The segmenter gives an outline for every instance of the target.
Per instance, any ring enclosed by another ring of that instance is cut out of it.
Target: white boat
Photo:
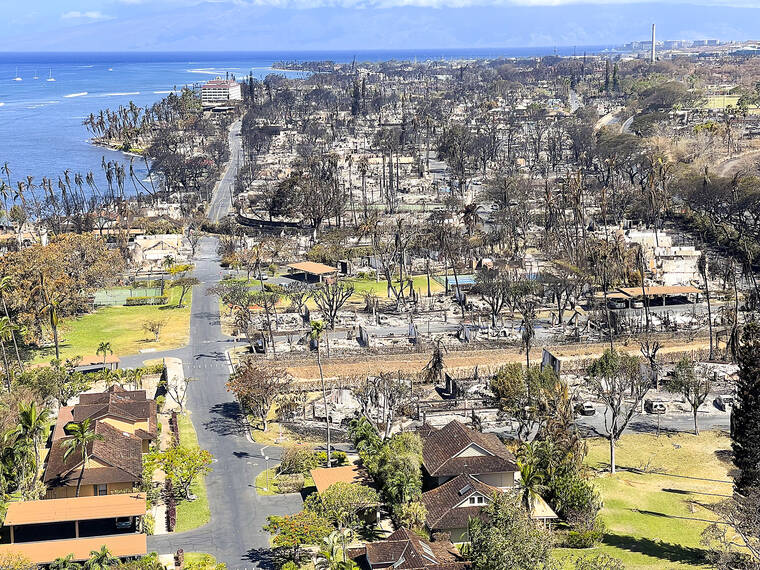
[[[49,78],[45,81],[52,82],[57,81],[53,78],[52,73],[52,69],[50,69],[49,76]]]
[[[15,76],[13,80],[16,81],[22,81],[22,79],[19,75],[18,72],[18,68],[17,66]]]
[[[35,73],[33,79],[35,80],[39,79],[39,77],[37,72],[35,69]]]

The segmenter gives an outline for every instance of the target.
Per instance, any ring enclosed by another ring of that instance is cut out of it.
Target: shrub
[[[408,503],[402,503],[393,505],[392,510],[392,517],[397,526],[401,526],[412,529],[420,529],[424,527],[427,514],[427,510],[424,504],[420,501],[415,501]]]
[[[155,531],[155,520],[154,516],[150,513],[146,513],[142,518],[142,530],[145,534],[149,535],[153,535]]]
[[[163,374],[165,366],[164,366],[163,362],[159,362],[141,367],[141,371],[145,374],[149,375],[158,374]]]
[[[156,405],[156,406],[159,412],[164,408],[166,400],[166,397],[162,395],[155,397]]]
[[[285,292],[284,288],[280,285],[271,283],[268,283],[264,284],[264,290],[267,292],[273,293],[284,294]]]
[[[558,514],[575,526],[579,525],[592,526],[602,506],[601,499],[598,492],[591,482],[573,471],[559,477],[555,477],[550,484],[550,488],[554,504]]]
[[[282,474],[277,477],[277,487],[280,493],[291,493],[300,492],[304,487],[304,475],[300,473],[293,474]]]
[[[126,298],[125,302],[125,306],[135,306],[158,305],[164,305],[168,303],[168,296],[142,296],[138,297],[130,297]]]
[[[281,463],[277,468],[277,474],[297,474],[295,473],[307,474],[309,471],[317,466],[317,461],[314,454],[310,449],[300,446],[287,446],[282,453]]]
[[[295,562],[291,561],[287,561],[279,568],[282,570],[299,570],[299,567]]]
[[[331,453],[331,458],[332,466],[343,466],[348,464],[347,454],[345,452],[333,450]],[[322,466],[327,466],[327,451],[321,451],[314,454],[317,463]]]
[[[624,570],[624,566],[621,560],[610,556],[604,553],[601,553],[596,555],[579,557],[575,562],[574,570]]]
[[[592,528],[585,528],[581,527],[577,530],[570,530],[567,534],[565,542],[565,547],[580,549],[593,547],[600,543],[604,534],[605,526],[601,519],[597,519]]]

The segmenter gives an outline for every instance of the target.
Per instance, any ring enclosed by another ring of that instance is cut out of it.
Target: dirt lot
[[[323,370],[326,377],[332,378],[342,376],[369,375],[385,372],[418,372],[424,368],[431,356],[428,351],[416,353],[370,355],[366,354],[348,358],[323,358]],[[446,353],[444,358],[447,371],[457,373],[466,373],[479,366],[481,374],[511,362],[525,362],[525,353],[515,348],[499,350],[487,350],[453,351]],[[563,370],[585,368],[591,359],[599,357],[608,344],[584,344],[547,347],[555,356],[563,358]],[[673,342],[661,341],[664,346],[658,353],[659,357],[667,361],[676,361],[684,355],[706,351],[708,347],[708,339],[698,339],[691,342],[677,341]],[[287,368],[294,377],[306,380],[319,378],[319,372],[315,358],[290,363]],[[638,343],[623,344],[619,343],[616,347],[629,353],[640,356]],[[536,347],[531,350],[531,364],[540,364],[542,348]]]

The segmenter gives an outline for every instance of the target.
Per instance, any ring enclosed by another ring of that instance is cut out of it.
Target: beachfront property
[[[203,85],[201,89],[202,103],[217,103],[231,101],[242,100],[242,93],[240,84],[234,80],[224,79],[217,77],[209,81]]]

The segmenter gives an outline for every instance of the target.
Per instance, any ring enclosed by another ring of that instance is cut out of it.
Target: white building
[[[233,80],[226,80],[218,77],[202,85],[202,103],[217,103],[238,100],[242,100],[242,93],[240,84]]]

